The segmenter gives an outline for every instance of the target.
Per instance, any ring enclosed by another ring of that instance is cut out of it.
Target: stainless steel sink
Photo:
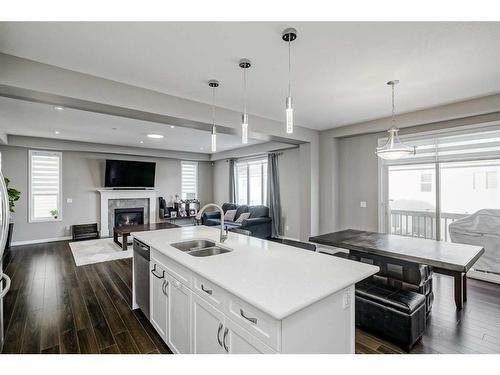
[[[230,249],[224,248],[217,246],[212,246],[214,247],[210,247],[197,250],[193,250],[187,253],[190,255],[197,257],[205,257],[212,256],[229,252],[233,251]]]
[[[215,246],[215,242],[207,240],[199,239],[197,240],[190,240],[171,244],[171,246],[175,248],[184,252],[188,252],[193,250],[197,250],[205,248],[207,248]]]
[[[233,250],[227,248],[216,245],[215,242],[208,240],[199,239],[195,240],[190,240],[171,244],[171,246],[188,254],[192,256],[199,257],[207,257],[230,252]]]

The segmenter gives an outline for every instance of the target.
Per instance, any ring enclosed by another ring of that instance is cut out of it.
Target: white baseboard
[[[73,236],[63,236],[65,237],[60,237],[41,239],[22,241],[15,241],[11,243],[11,246],[17,246],[33,244],[44,243],[62,241],[67,240],[71,240]]]
[[[500,275],[493,273],[483,272],[479,271],[471,270],[467,272],[467,277],[484,281],[500,284]]]

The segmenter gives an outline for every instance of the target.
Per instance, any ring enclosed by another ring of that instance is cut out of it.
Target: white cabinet
[[[223,340],[224,322],[224,314],[208,303],[198,295],[194,294],[192,300],[192,331],[193,345],[192,349],[194,354],[220,354],[225,353],[222,340]]]
[[[170,275],[167,276],[169,283],[167,313],[168,326],[167,335],[167,344],[174,353],[191,353],[190,343],[191,345],[191,307],[192,293],[190,289]]]
[[[151,261],[150,264],[150,320],[152,324],[163,339],[166,340],[167,336],[167,323],[168,287],[168,281],[166,272],[164,267],[157,262]]]
[[[225,319],[225,324],[223,342],[224,346],[230,354],[271,354],[276,352],[240,326],[229,319]]]

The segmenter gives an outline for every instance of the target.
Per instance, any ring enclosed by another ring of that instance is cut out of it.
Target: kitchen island
[[[354,353],[354,284],[378,272],[378,267],[304,250],[273,242],[230,232],[226,241],[222,244],[218,243],[220,231],[211,227],[196,226],[146,232],[134,233],[133,238],[150,247],[150,321],[174,353]],[[195,239],[201,239],[215,242],[221,248],[232,251],[204,257],[194,256],[173,246]]]

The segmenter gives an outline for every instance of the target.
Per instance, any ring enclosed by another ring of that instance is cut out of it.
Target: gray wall
[[[58,222],[28,223],[28,148],[0,145],[0,151],[2,155],[2,173],[11,180],[11,186],[21,191],[22,195],[15,209],[15,224],[13,242],[58,238],[70,235],[69,225],[92,222],[98,222],[100,196],[96,189],[102,188],[103,184],[105,159],[110,158],[128,160],[153,161],[157,163],[156,170],[156,187],[160,196],[167,197],[181,191],[181,169],[180,160],[161,158],[138,157],[127,155],[112,155],[100,153],[64,151],[62,163],[62,212],[63,220]],[[199,170],[198,178],[199,182],[198,186],[199,198],[202,204],[210,202],[213,198],[212,167],[211,162],[198,162]],[[67,198],[72,198],[72,203],[67,203]]]
[[[300,239],[300,209],[301,195],[300,190],[301,182],[299,163],[300,165],[299,148],[283,150],[279,158],[280,187],[282,211],[284,230],[284,236],[297,239]],[[214,197],[214,203],[221,204],[228,201],[229,195],[229,164],[225,158],[224,160],[215,160],[213,169],[214,173],[213,187]]]
[[[338,172],[339,192],[339,229],[348,229],[348,228],[374,231],[378,231],[378,161],[375,154],[375,150],[380,133],[367,135],[343,138],[338,140],[339,164]],[[360,208],[360,201],[364,201],[368,204],[366,208]]]

